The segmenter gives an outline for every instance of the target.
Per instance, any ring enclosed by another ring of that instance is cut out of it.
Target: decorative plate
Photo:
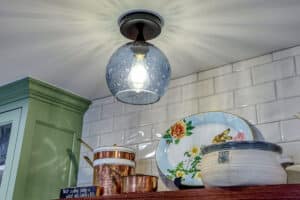
[[[240,118],[231,114],[220,112],[208,112],[206,113],[190,116],[173,124],[165,133],[159,143],[156,153],[156,158],[157,164],[160,170],[168,179],[173,180],[176,178],[181,178],[181,184],[192,186],[202,186],[203,184],[201,178],[200,164],[202,159],[201,148],[206,145],[220,143],[230,141],[236,141],[253,140],[252,131],[246,122]]]

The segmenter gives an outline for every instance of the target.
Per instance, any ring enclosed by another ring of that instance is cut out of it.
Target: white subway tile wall
[[[123,107],[122,103],[116,102],[117,103],[113,103],[103,104],[102,107],[101,117],[102,119],[109,118],[113,117],[114,115],[116,116],[120,115],[123,111]]]
[[[105,119],[97,121],[94,121],[89,124],[89,136],[98,135],[98,134],[111,132],[113,129],[113,121],[110,117],[109,119]]]
[[[142,126],[138,128],[133,129],[125,130],[124,138],[126,138],[124,142],[126,146],[127,145],[138,144],[143,142],[147,142],[151,141],[152,137],[152,125],[145,125],[147,126]]]
[[[300,97],[294,97],[296,98],[292,98],[280,100],[268,103],[262,104],[257,105],[257,108],[258,122],[262,123],[278,121],[295,118],[294,116],[298,113],[300,112]]]
[[[274,61],[277,60],[289,57],[294,57],[292,56],[300,55],[300,46],[295,46],[297,47],[289,48],[284,50],[273,52],[273,59]]]
[[[291,77],[293,78],[289,78],[282,80],[276,81],[277,91],[278,98],[283,98],[296,96],[300,96],[300,77]]]
[[[235,91],[235,103],[237,107],[246,106],[248,106],[254,104],[272,101],[275,100],[275,90],[274,83],[272,82],[270,83],[263,84],[259,85],[256,85],[251,87],[240,89]]]
[[[172,80],[170,82],[169,88],[171,88],[184,85],[189,83],[196,82],[198,80],[197,75],[198,74],[193,74],[191,75],[190,75],[180,78]]]
[[[300,162],[300,142],[298,141],[294,141],[296,142],[290,142],[280,143],[281,147],[283,148],[283,152],[287,155],[290,155],[295,163],[299,164]]]
[[[141,173],[159,175],[155,160],[155,152],[158,143],[165,131],[177,120],[196,113],[210,111],[223,111],[239,115],[261,132],[265,140],[277,143],[282,146],[285,153],[293,158],[296,164],[300,164],[300,119],[296,119],[295,115],[300,112],[300,46],[230,64],[170,81],[170,88],[165,96],[157,103],[147,106],[135,106],[119,103],[112,97],[94,100],[89,109],[85,114],[82,138],[94,147],[117,144],[133,148],[137,151],[137,172]],[[78,186],[92,184],[92,169],[82,159],[84,155],[93,156],[83,145],[81,151],[80,169],[78,175]],[[159,190],[169,190],[173,186],[162,177],[159,182]]]
[[[274,80],[278,80],[287,77],[294,76],[295,74],[295,70],[294,59],[292,58],[287,58],[289,59],[285,59],[255,67],[253,68],[252,69],[253,80],[254,84],[257,84]]]
[[[296,69],[298,76],[300,73],[300,56],[296,56],[295,59],[296,65]]]
[[[254,105],[250,106],[234,109],[232,110],[230,110],[228,112],[239,116],[245,120],[251,123],[252,124],[257,124],[257,116],[256,109]]]
[[[207,80],[201,81],[190,84],[183,86],[182,91],[183,89],[183,100],[186,100],[194,98],[206,96],[211,95],[214,93],[214,86],[213,79],[209,79]]]
[[[99,106],[95,106],[93,107],[86,112],[85,115],[84,121],[88,123],[89,122],[95,121],[99,121],[101,116],[100,117],[101,111],[101,107]]]
[[[167,118],[170,120],[177,120],[185,117],[190,115],[198,113],[198,103],[197,99],[191,99],[193,100],[189,100],[182,102],[168,105],[168,113]]]
[[[170,126],[171,122],[163,122],[161,123],[153,124],[152,133],[152,138],[153,142],[155,140],[160,140],[164,133]]]
[[[231,73],[232,71],[232,65],[226,65],[224,66],[223,66],[213,69],[201,72],[202,73],[198,73],[198,78],[199,80],[203,80],[211,78],[220,76],[226,74]]]
[[[137,174],[146,174],[151,175],[152,173],[152,160],[150,159],[139,159],[138,161],[137,159],[135,171]]]
[[[125,142],[124,141],[124,131],[120,131],[122,130],[111,133],[105,134],[100,135],[99,143],[99,147],[100,145],[103,146],[111,146],[115,144],[117,144],[121,146],[121,145],[123,146]]]
[[[270,123],[260,124],[256,125],[256,127],[262,134],[263,132],[264,139],[270,142],[277,143],[281,141],[282,139],[280,132],[280,126],[279,122],[272,122],[274,123]]]
[[[250,70],[246,70],[246,71],[237,72],[229,74],[215,78],[215,87],[216,93],[227,91],[230,91],[234,89],[246,87],[251,85],[251,77]]]
[[[225,93],[217,94],[212,96],[204,97],[199,99],[199,107],[198,107],[200,112],[215,111],[230,109],[234,108],[233,107],[233,92],[227,92],[229,93]]]
[[[78,180],[81,180],[82,184],[83,182],[82,186],[88,184],[92,182],[92,173],[93,173],[90,167],[85,167],[83,168],[79,168],[78,173]]]
[[[166,120],[167,118],[167,106],[162,106],[164,107],[154,108],[152,110],[144,111],[140,113],[140,125],[148,125],[150,124],[162,122]]]
[[[272,62],[272,55],[270,54],[266,54],[268,55],[265,55],[257,57],[242,61],[238,62],[233,64],[233,71],[241,71],[250,68],[254,66],[262,65],[263,64]]]
[[[281,132],[283,136],[283,141],[288,142],[300,140],[300,124],[299,119],[294,119],[290,120],[282,121],[280,122]]]

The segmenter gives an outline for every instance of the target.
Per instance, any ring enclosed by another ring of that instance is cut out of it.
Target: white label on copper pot
[[[135,162],[130,160],[124,159],[109,158],[105,158],[104,159],[100,159],[94,160],[93,165],[93,166],[104,165],[106,164],[111,165],[124,165],[132,167],[135,167]]]

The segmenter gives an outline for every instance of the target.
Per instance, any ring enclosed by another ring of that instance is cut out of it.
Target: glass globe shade
[[[115,52],[113,54],[110,59],[106,69],[106,79],[108,87],[113,95],[120,101],[125,103],[139,105],[144,105],[157,102],[164,94],[168,86],[171,73],[170,65],[165,55],[155,46],[149,43],[141,41],[133,41],[135,42],[130,42],[122,46]]]

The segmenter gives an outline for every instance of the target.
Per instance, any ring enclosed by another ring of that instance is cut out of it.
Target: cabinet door
[[[63,188],[69,185],[72,167],[78,163],[74,164],[73,165],[72,160],[74,148],[74,144],[76,140],[76,135],[73,131],[58,127],[38,120],[35,125],[34,134],[32,140],[32,144],[29,174],[28,172],[27,179],[26,190],[24,199],[32,200],[55,199],[59,196],[60,188]]]
[[[19,124],[21,113],[21,109],[17,109],[11,111],[0,113],[0,199],[7,199],[7,193],[9,185],[10,175],[11,177],[11,171],[14,159],[14,154],[16,146]]]

